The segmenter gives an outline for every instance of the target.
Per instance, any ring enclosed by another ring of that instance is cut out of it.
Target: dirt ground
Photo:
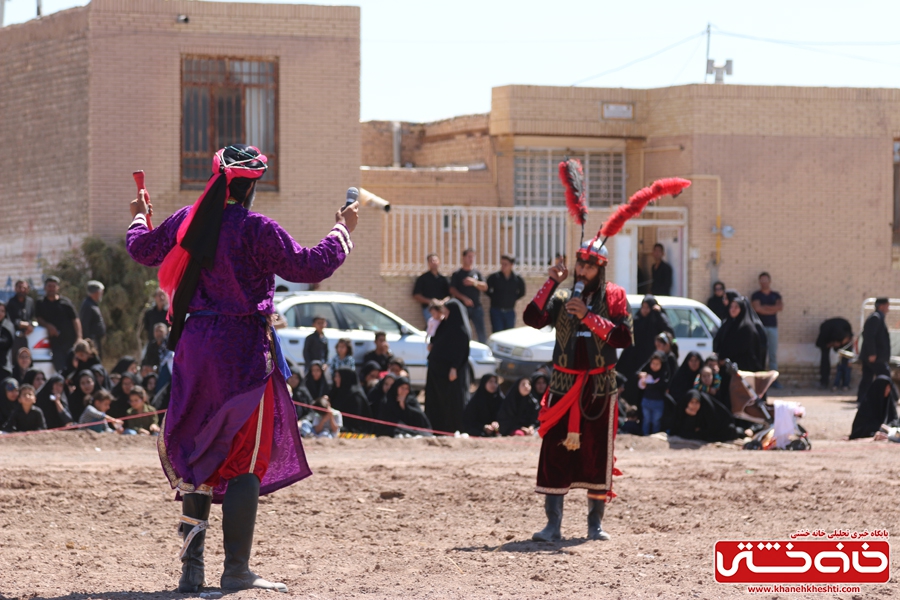
[[[804,422],[813,440],[812,452],[745,452],[728,445],[674,451],[664,440],[620,435],[616,443],[618,462],[625,474],[616,480],[617,497],[608,507],[604,527],[614,538],[608,542],[586,542],[586,499],[583,491],[572,492],[566,501],[561,544],[531,543],[530,534],[544,525],[541,497],[532,492],[539,440],[503,439],[316,440],[306,445],[315,476],[261,500],[253,567],[261,575],[286,582],[293,598],[737,598],[751,596],[745,587],[713,582],[713,543],[720,539],[785,539],[795,529],[897,529],[900,494],[900,445],[845,440],[856,407],[847,396],[815,396],[793,391],[808,409]],[[186,598],[174,592],[180,570],[175,529],[179,508],[165,482],[150,438],[63,432],[0,441],[0,598]],[[207,584],[217,585],[222,563],[220,509],[214,507],[207,544]],[[896,575],[891,584],[863,586],[860,594],[809,596],[817,598],[900,598]],[[230,598],[274,598],[273,592],[239,592]],[[765,594],[766,598],[797,598],[801,595]]]

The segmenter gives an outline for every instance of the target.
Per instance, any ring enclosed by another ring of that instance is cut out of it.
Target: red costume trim
[[[544,310],[549,300],[559,283],[550,277],[544,284],[537,293],[532,301],[540,311]]]
[[[173,315],[174,299],[175,293],[183,277],[190,260],[190,253],[182,247],[181,243],[191,223],[198,208],[206,197],[210,190],[220,177],[226,177],[227,185],[236,177],[255,179],[261,178],[266,172],[267,157],[259,152],[257,148],[249,146],[259,154],[251,159],[263,163],[264,168],[256,168],[246,167],[243,163],[249,161],[241,161],[225,166],[224,149],[220,149],[214,156],[212,162],[212,170],[213,176],[209,179],[203,192],[192,206],[186,217],[178,227],[176,243],[166,256],[160,266],[157,277],[161,288],[165,291],[169,299],[169,310],[168,315],[170,322]],[[226,203],[230,194],[226,192]]]
[[[573,385],[559,401],[551,407],[546,406],[549,393],[549,387],[542,399],[539,417],[540,424],[539,435],[542,437],[568,413],[568,433],[580,433],[580,421],[581,417],[580,406],[580,400],[584,384],[589,376],[601,374],[615,367],[613,366],[600,367],[589,371],[579,371],[554,365],[554,369],[567,374],[573,374],[577,376]]]
[[[273,381],[270,377],[265,388],[260,404],[234,437],[229,453],[217,471],[204,483],[214,489],[222,479],[227,481],[241,474],[255,473],[261,482],[268,469],[272,450],[274,427],[274,413],[275,407]]]
[[[614,323],[596,314],[589,311],[582,320],[582,323],[588,327],[595,335],[599,336],[602,340],[606,341],[610,333],[616,326]]]

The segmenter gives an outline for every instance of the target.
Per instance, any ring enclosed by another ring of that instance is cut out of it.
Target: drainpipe
[[[699,180],[716,181],[716,253],[715,266],[719,266],[721,263],[722,227],[721,194],[721,177],[717,175],[699,174],[692,174],[685,177],[692,181]]]
[[[402,132],[401,123],[398,121],[392,121],[393,147],[393,167],[397,168],[401,167],[401,152]]]

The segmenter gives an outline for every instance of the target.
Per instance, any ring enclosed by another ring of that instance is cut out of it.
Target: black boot
[[[221,589],[238,590],[255,588],[287,592],[287,588],[284,584],[270,582],[260,578],[249,570],[249,564],[258,505],[260,481],[253,473],[238,476],[229,480],[222,506],[223,518],[223,531],[225,558],[224,569],[221,579]]]
[[[211,496],[193,493],[183,494],[183,515],[179,529],[185,541],[181,557],[182,563],[182,573],[179,583],[178,591],[185,593],[198,593],[205,583],[204,555],[205,538],[211,504]]]
[[[545,497],[545,512],[548,522],[544,529],[534,534],[532,538],[535,541],[552,542],[561,540],[561,524],[563,512],[564,495],[555,495],[547,494]]]
[[[601,523],[605,510],[605,500],[599,500],[588,498],[588,539],[606,541],[610,539],[610,535],[606,532],[602,530]]]

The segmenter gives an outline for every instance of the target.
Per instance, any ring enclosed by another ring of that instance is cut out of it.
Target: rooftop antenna
[[[707,68],[706,75],[715,74],[715,84],[724,84],[724,75],[733,75],[733,61],[729,59],[724,64],[720,63],[716,63],[711,59],[707,59]]]

